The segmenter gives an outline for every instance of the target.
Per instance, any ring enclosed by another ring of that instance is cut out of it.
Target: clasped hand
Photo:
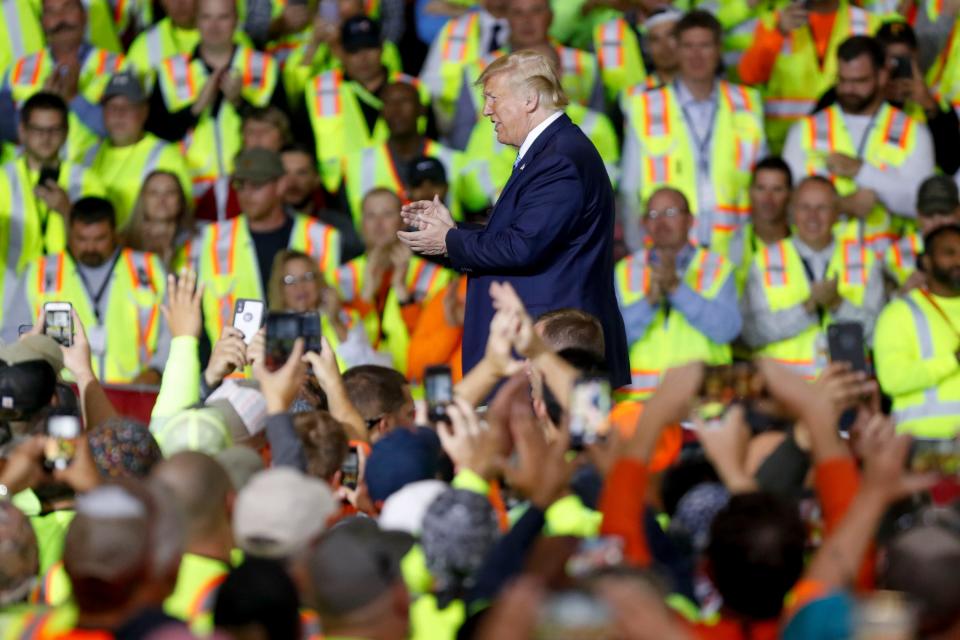
[[[404,223],[417,231],[401,231],[397,234],[399,239],[414,252],[424,255],[447,255],[446,240],[447,232],[456,227],[449,211],[436,195],[433,201],[424,200],[411,203],[403,206],[401,213]]]

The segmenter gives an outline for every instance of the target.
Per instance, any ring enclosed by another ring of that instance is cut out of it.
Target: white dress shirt
[[[549,116],[532,130],[527,135],[519,150],[514,166],[520,163],[529,149],[538,137],[555,121],[565,112],[558,110]]]

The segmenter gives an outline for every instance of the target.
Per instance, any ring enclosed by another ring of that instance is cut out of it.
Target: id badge
[[[86,328],[88,341],[93,355],[102,355],[105,353],[106,337],[105,327],[99,325],[94,325]]]

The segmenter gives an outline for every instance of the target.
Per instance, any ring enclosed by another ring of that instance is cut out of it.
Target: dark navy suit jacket
[[[510,282],[534,318],[548,311],[569,307],[581,309],[595,315],[603,325],[606,348],[606,360],[614,387],[629,384],[630,375],[626,336],[615,293],[613,271],[614,194],[601,157],[587,136],[563,114],[537,137],[506,184],[486,226],[478,229],[457,228],[449,231],[445,241],[452,266],[469,276],[463,342],[463,371],[469,370],[482,358],[494,312],[489,294],[491,281]]]

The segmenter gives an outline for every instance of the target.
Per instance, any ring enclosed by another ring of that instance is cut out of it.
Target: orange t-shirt
[[[741,80],[747,84],[764,84],[768,82],[776,59],[782,49],[785,37],[775,25],[771,30],[761,22],[757,25],[753,43],[741,58],[738,69]],[[816,47],[818,58],[822,63],[827,51],[836,18],[836,12],[823,14],[811,12],[808,15],[808,27],[812,33]]]

